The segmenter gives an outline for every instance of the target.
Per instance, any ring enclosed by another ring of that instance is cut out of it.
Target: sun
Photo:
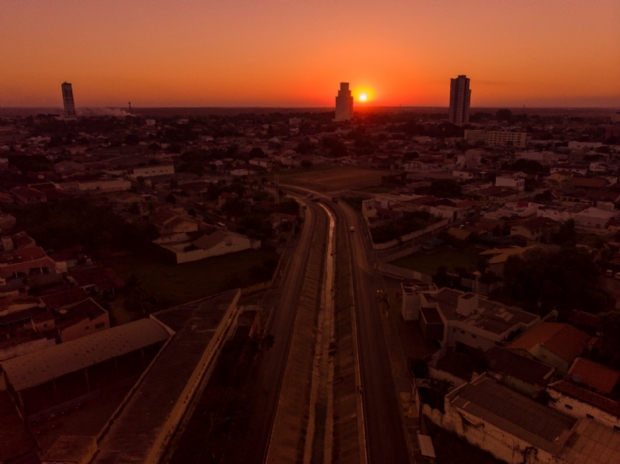
[[[361,102],[366,102],[368,99],[368,95],[364,93],[363,93],[358,96],[360,97],[358,97]]]

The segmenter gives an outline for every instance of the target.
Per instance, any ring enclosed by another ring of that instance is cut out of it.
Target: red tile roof
[[[579,356],[590,338],[589,335],[568,324],[560,323],[541,322],[535,326],[521,337],[508,346],[511,349],[522,349],[528,351],[539,345],[543,346],[556,355],[568,362],[572,362],[577,356]]]
[[[95,267],[70,272],[69,275],[74,278],[77,283],[81,286],[94,285],[101,291],[106,291],[123,287],[124,283],[116,273],[111,268]]]
[[[80,287],[77,287],[72,289],[41,296],[40,298],[47,308],[61,308],[65,306],[77,303],[88,298],[88,295],[85,290]]]
[[[577,358],[569,371],[568,375],[572,380],[580,382],[601,392],[607,394],[611,393],[620,378],[620,372],[614,370],[607,367],[584,358]]]

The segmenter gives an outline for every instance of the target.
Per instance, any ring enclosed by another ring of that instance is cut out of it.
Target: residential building
[[[489,146],[504,146],[525,147],[527,143],[527,132],[496,131],[474,130],[464,130],[464,139],[471,142],[476,142],[480,141]]]
[[[130,178],[135,180],[139,177],[150,177],[167,175],[171,175],[175,173],[174,165],[153,165],[146,167],[137,167],[130,170]]]
[[[72,88],[72,83],[64,82],[61,87],[62,89],[63,102],[65,114],[65,117],[70,118],[76,118],[76,113]]]
[[[555,369],[536,360],[521,356],[513,351],[496,346],[491,349],[484,357],[489,367],[488,372],[493,376],[498,378],[501,383],[530,397],[535,397],[537,393],[545,389],[555,373]]]
[[[491,453],[497,458],[512,464],[579,464],[588,463],[597,464],[620,462],[620,431],[588,419],[577,419],[550,407],[543,405],[508,388],[483,375],[471,382],[462,385],[446,395],[443,414],[437,409],[432,409],[427,405],[423,405],[423,413],[433,422],[443,428],[452,431],[472,444]]]
[[[340,83],[340,89],[336,98],[335,99],[335,121],[347,121],[352,119],[353,115],[353,97],[349,88],[349,83]]]
[[[573,218],[577,226],[600,229],[606,229],[610,221],[618,216],[618,210],[610,211],[598,208],[592,207],[584,210],[574,215]]]
[[[471,91],[469,87],[470,83],[470,79],[465,76],[467,75],[460,75],[456,78],[451,79],[450,90],[449,121],[454,124],[463,124],[469,122],[469,112],[471,95]]]
[[[590,418],[609,427],[620,428],[620,404],[618,400],[617,389],[620,378],[620,372],[614,370],[584,358],[576,358],[565,378],[549,385],[547,390],[553,400],[552,406],[575,418]]]
[[[574,360],[583,353],[591,337],[586,333],[568,324],[563,323],[541,322],[509,345],[508,349],[514,350],[523,355],[532,357],[556,369],[562,375],[566,374]]]
[[[524,191],[525,187],[525,181],[523,178],[513,175],[498,175],[495,182],[495,186],[500,187],[506,187],[514,189],[520,191]]]
[[[531,327],[539,321],[539,317],[515,307],[509,307],[487,299],[477,294],[464,292],[448,288],[423,290],[419,287],[414,286],[409,288],[403,287],[404,296],[403,303],[403,315],[418,321],[425,339],[438,341],[442,347],[453,347],[458,343],[470,347],[487,351],[498,343],[506,340],[514,333]]]

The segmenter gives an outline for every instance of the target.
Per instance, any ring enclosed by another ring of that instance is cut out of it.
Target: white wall
[[[620,418],[614,415],[589,404],[566,395],[551,388],[547,388],[547,391],[555,401],[549,403],[550,406],[572,417],[579,418],[586,418],[588,415],[592,416],[595,421],[610,427],[620,427]]]

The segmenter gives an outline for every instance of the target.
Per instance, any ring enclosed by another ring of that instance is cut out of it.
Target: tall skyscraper
[[[340,89],[336,98],[335,99],[335,121],[345,121],[350,120],[353,116],[353,98],[350,91],[349,87],[349,83],[340,83]]]
[[[455,79],[451,79],[450,90],[450,98],[449,121],[454,124],[463,124],[469,122],[469,113],[471,94],[469,86],[471,80],[464,75],[460,75]]]
[[[65,117],[74,118],[76,117],[76,113],[71,83],[64,82],[61,87],[62,87],[63,104],[64,104]]]

